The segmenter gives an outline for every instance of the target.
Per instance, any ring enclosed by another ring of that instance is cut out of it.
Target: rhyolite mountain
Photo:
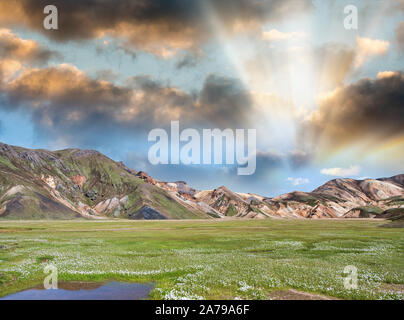
[[[196,190],[183,181],[165,182],[154,179],[144,172],[138,172],[125,166],[122,162],[116,162],[96,151],[90,150],[69,149],[57,151],[33,150],[0,143],[0,219],[71,219],[76,218],[99,219],[116,218],[135,219],[206,219],[232,217],[262,219],[271,217],[300,218],[370,218],[379,217],[400,220],[404,212],[404,175],[374,180],[337,179],[328,182],[312,192],[292,192],[273,198],[269,198],[254,194],[236,193],[223,186],[213,190]]]
[[[153,219],[180,219],[205,218],[209,215],[184,199],[171,192],[146,181],[142,174],[128,168],[122,163],[116,162],[96,151],[88,150],[69,149],[52,152],[45,150],[32,150],[4,144],[0,144],[0,217],[11,219],[68,219],[78,217],[97,219],[107,218]]]

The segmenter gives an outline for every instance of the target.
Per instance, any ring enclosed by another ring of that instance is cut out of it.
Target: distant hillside
[[[206,218],[211,217],[195,206],[190,205],[174,194],[144,181],[137,172],[128,168],[123,164],[114,161],[96,151],[70,149],[52,152],[45,150],[31,150],[0,143],[0,217],[10,219],[68,219],[81,217],[90,219],[115,218],[141,219],[145,218],[174,219],[185,219]]]
[[[287,194],[274,198],[269,201],[276,209],[274,210],[280,215],[287,215],[292,210],[300,216],[307,218],[334,218],[338,217],[353,218],[366,218],[383,217],[383,212],[390,208],[396,208],[404,205],[404,185],[402,184],[404,175],[400,175],[391,178],[358,180],[350,179],[336,179],[330,181],[309,193],[297,192]]]
[[[116,162],[96,151],[89,150],[69,149],[53,152],[45,150],[32,150],[0,143],[0,219],[73,219],[77,218],[96,219],[116,218],[135,219],[196,219],[234,217],[253,219],[262,219],[274,217],[285,218],[371,218],[377,217],[402,221],[399,214],[404,207],[404,175],[398,175],[390,178],[358,180],[350,179],[338,179],[330,181],[311,192],[295,192],[284,194],[274,198],[267,198],[256,194],[236,193],[223,186],[213,190],[196,190],[183,181],[165,182],[154,179],[144,172],[138,172],[127,167],[122,162]]]
[[[225,187],[221,187],[212,191],[202,191],[195,194],[196,200],[206,203],[223,215],[250,218],[282,217],[287,218],[370,218],[387,218],[385,211],[392,208],[404,208],[404,174],[395,177],[376,180],[369,179],[365,180],[339,179],[330,181],[312,192],[292,192],[273,198],[267,198],[254,194],[248,194],[234,193]]]

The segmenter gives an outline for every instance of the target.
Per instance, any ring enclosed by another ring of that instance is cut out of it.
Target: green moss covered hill
[[[63,219],[84,218],[91,219],[114,218],[145,219],[178,219],[209,218],[207,214],[188,205],[178,197],[173,196],[170,192],[144,181],[139,173],[126,167],[123,163],[116,162],[96,151],[89,150],[69,149],[53,152],[45,150],[32,150],[0,143],[0,219]]]

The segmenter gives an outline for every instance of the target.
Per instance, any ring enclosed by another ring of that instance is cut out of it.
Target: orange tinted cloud
[[[389,41],[385,41],[376,39],[365,38],[357,37],[357,51],[356,62],[356,67],[362,66],[367,60],[373,56],[381,56],[386,54],[390,45]]]
[[[212,16],[217,16],[226,32],[233,33],[260,27],[266,22],[275,20],[307,10],[312,6],[310,0],[264,0],[260,1],[242,0],[223,0],[219,1],[197,0],[180,0],[176,1],[158,0],[151,1],[147,0],[85,0],[75,1],[55,0],[51,2],[59,9],[59,30],[55,32],[49,32],[43,28],[43,8],[50,3],[45,0],[22,0],[16,1],[0,0],[0,26],[10,26],[21,25],[42,33],[46,36],[58,41],[92,39],[108,35],[123,40],[126,45],[130,45],[134,49],[145,50],[164,57],[168,57],[180,50],[193,50],[201,44],[214,37],[217,31],[212,25]]]
[[[31,40],[26,40],[19,37],[9,29],[4,28],[0,28],[0,58],[11,58],[18,61],[36,63],[45,63],[52,58],[59,56],[57,53],[44,47],[40,45],[35,41]]]
[[[36,41],[23,39],[9,29],[4,28],[0,28],[0,83],[9,82],[17,72],[22,70],[24,66],[41,65],[46,64],[50,59],[61,57],[58,53],[38,44]]]
[[[4,98],[0,108],[9,110],[19,108],[23,109],[32,117],[37,129],[65,140],[84,139],[92,136],[84,133],[92,132],[105,133],[105,129],[114,132],[128,131],[139,132],[158,126],[163,127],[167,125],[173,120],[180,120],[185,126],[197,126],[204,125],[222,128],[231,127],[236,124],[241,128],[248,125],[252,111],[252,101],[248,93],[237,80],[228,78],[210,75],[206,79],[203,87],[199,93],[189,94],[177,88],[163,85],[146,76],[134,77],[125,86],[115,85],[108,81],[90,77],[85,73],[70,64],[63,64],[44,68],[25,68],[16,77],[4,82],[0,89],[0,93]]]

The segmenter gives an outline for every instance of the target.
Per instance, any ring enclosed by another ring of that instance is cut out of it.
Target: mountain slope
[[[89,150],[69,149],[52,152],[45,150],[31,150],[0,143],[0,217],[11,219],[38,219],[45,218],[62,219],[80,217],[98,219],[109,217],[114,218],[146,219],[150,217],[173,219],[208,218],[210,216],[179,198],[163,189],[145,182],[138,176],[136,171],[130,169],[121,163],[116,162],[96,151]],[[154,209],[157,215],[143,215],[145,207]]]
[[[309,218],[313,219],[320,218],[361,218],[386,217],[382,213],[389,209],[404,207],[404,174],[394,177],[375,180],[371,179],[362,180],[344,179],[338,179],[330,181],[311,192],[301,192],[297,191],[281,195],[274,198],[267,198],[253,194],[234,193],[225,187],[221,187],[212,191],[201,191],[195,195],[198,200],[206,203],[225,216],[230,216],[252,218],[278,217],[283,218]]]
[[[262,219],[270,217],[291,218],[389,218],[394,210],[404,208],[404,175],[398,175],[390,178],[358,180],[350,179],[336,179],[328,182],[311,192],[292,192],[273,198],[267,198],[256,194],[236,193],[223,186],[213,190],[196,190],[183,181],[165,182],[152,178],[144,172],[138,172],[125,166],[122,162],[116,162],[96,151],[90,150],[69,149],[52,152],[47,150],[32,150],[0,143],[0,219],[70,219],[77,218],[98,219],[115,218],[138,219],[189,219],[234,217],[241,218]]]
[[[291,211],[297,216],[308,218],[334,218],[338,217],[355,218],[370,218],[379,216],[386,209],[399,207],[404,204],[404,186],[400,184],[403,180],[404,175],[399,175],[394,177],[374,180],[374,179],[359,180],[349,179],[336,179],[328,182],[313,191],[309,193],[299,192],[290,193],[268,200],[277,215],[282,216],[288,216]]]

